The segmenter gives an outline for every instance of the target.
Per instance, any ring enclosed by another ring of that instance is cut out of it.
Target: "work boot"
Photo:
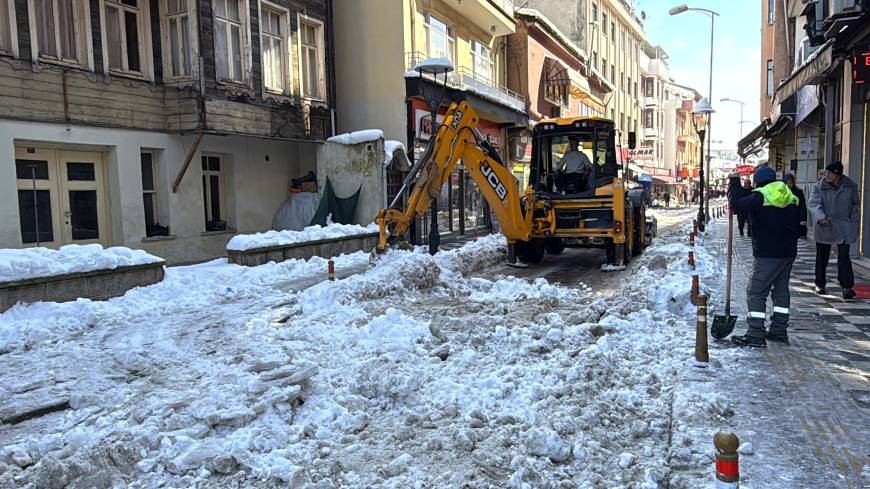
[[[776,342],[783,343],[787,345],[790,345],[789,339],[787,333],[775,333],[767,332],[765,336],[766,340]]]
[[[816,294],[821,295],[826,295],[826,290],[824,287],[820,287],[816,286],[814,290]]]
[[[843,289],[842,293],[845,300],[849,300],[854,299],[855,295],[856,295],[853,289],[849,288],[850,289]]]
[[[736,346],[745,347],[762,348],[766,348],[766,342],[764,338],[760,338],[751,336],[748,333],[741,336],[731,336],[732,343]]]

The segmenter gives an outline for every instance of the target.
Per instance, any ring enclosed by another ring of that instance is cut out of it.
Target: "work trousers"
[[[837,276],[840,286],[844,289],[851,289],[854,285],[854,276],[850,254],[850,245],[846,243],[837,245]],[[816,243],[815,282],[816,286],[823,289],[825,288],[827,280],[826,274],[830,256],[832,245],[828,244]]]
[[[748,324],[747,332],[751,337],[764,338],[765,334],[766,305],[768,296],[772,297],[774,307],[770,325],[770,334],[776,336],[782,336],[787,333],[790,303],[789,280],[794,258],[755,258],[753,269],[747,286]]]

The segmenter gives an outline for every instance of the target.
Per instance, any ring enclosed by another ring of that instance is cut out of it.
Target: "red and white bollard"
[[[690,296],[690,302],[694,305],[698,306],[698,297],[700,294],[700,284],[698,275],[692,275],[692,282]]]
[[[694,247],[695,245],[695,233],[690,233],[690,246]]]
[[[328,264],[328,280],[330,281],[334,281],[335,279],[335,270],[334,261],[329,259]]]
[[[716,455],[715,466],[716,464],[716,489],[739,489],[739,439],[734,433],[728,432],[718,432],[714,437],[714,444]]]
[[[695,270],[695,260],[694,253],[693,251],[689,251],[688,258],[688,263],[692,269],[693,270]]]

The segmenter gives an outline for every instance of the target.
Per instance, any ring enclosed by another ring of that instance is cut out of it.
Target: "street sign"
[[[749,176],[754,175],[755,167],[751,165],[737,165],[734,171],[742,176]]]
[[[856,49],[856,51],[852,58],[852,70],[853,80],[855,84],[863,84],[868,80],[870,80],[870,48],[865,48],[863,49]]]

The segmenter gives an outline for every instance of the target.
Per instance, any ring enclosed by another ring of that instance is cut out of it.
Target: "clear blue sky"
[[[719,101],[725,97],[738,99],[746,103],[744,110],[744,119],[754,121],[743,125],[744,134],[756,126],[759,120],[761,0],[700,0],[695,2],[680,0],[639,0],[638,9],[646,13],[645,29],[650,43],[661,45],[668,54],[671,76],[675,82],[695,88],[703,96],[708,96],[708,90],[710,21],[709,16],[701,12],[686,12],[673,17],[667,13],[671,7],[684,3],[691,7],[711,9],[719,13],[715,25],[712,103],[715,111],[712,128],[712,140],[722,140],[724,144],[715,144],[714,149],[736,148],[736,143],[739,138],[739,104]]]

